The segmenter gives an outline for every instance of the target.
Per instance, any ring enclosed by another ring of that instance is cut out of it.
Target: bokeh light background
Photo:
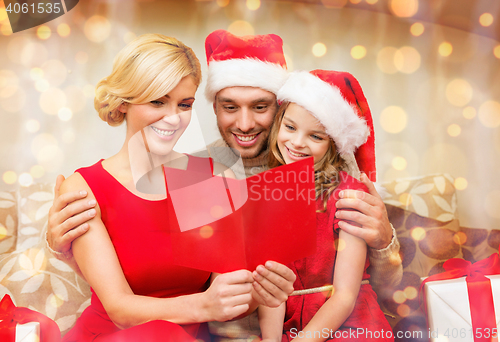
[[[289,70],[334,69],[352,72],[361,83],[373,113],[376,131],[378,176],[380,181],[445,172],[454,177],[458,193],[458,209],[461,226],[500,229],[500,18],[500,2],[487,0],[442,0],[438,1],[410,0],[310,0],[306,1],[224,0],[141,1],[137,0],[103,1],[83,0],[69,13],[42,26],[12,35],[4,4],[0,2],[0,188],[11,189],[37,182],[53,182],[57,174],[69,175],[78,167],[92,164],[117,152],[123,143],[124,127],[111,128],[99,119],[93,108],[94,85],[110,72],[114,56],[128,42],[138,35],[153,32],[174,36],[193,48],[200,59],[206,76],[204,38],[213,30],[223,28],[240,35],[274,33],[282,36]],[[197,94],[195,108],[202,131],[189,130],[183,143],[186,150],[195,149],[218,138],[213,110],[203,97],[204,81]]]

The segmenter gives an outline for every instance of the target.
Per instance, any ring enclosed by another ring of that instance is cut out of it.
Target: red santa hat
[[[213,102],[217,93],[226,87],[243,86],[258,87],[276,94],[285,81],[288,75],[283,50],[283,40],[278,36],[273,34],[246,36],[238,37],[224,30],[217,30],[208,35],[205,42],[205,46],[208,66],[208,75],[205,95],[209,102]]]
[[[277,95],[278,100],[293,102],[303,107],[316,117],[325,128],[327,133],[334,141],[340,155],[354,153],[359,169],[367,174],[371,181],[376,181],[375,149],[373,122],[367,101],[357,80],[350,73],[324,70],[314,70],[310,72],[303,71],[291,73],[288,79]]]

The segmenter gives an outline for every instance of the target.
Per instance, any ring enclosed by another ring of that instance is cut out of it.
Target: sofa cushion
[[[412,211],[421,216],[431,218],[439,221],[446,222],[456,219],[456,213],[457,203],[454,182],[453,178],[446,174],[435,174],[418,177],[398,179],[387,183],[382,184],[388,193],[384,200],[385,203],[403,209]]]
[[[0,192],[0,255],[4,253],[10,253],[16,249],[17,234],[18,220],[18,206],[16,198],[16,191],[11,191],[9,192]]]
[[[45,248],[45,241],[40,241],[36,246],[24,250],[2,255],[0,259],[0,299],[5,294],[9,294],[17,306],[27,307],[43,314],[56,321],[63,335],[73,326],[77,318],[90,303],[90,289],[88,284],[82,279],[68,266],[61,261],[53,257]]]
[[[35,246],[44,239],[43,233],[47,226],[49,209],[52,205],[54,196],[53,193],[54,183],[36,183],[26,187],[21,187],[19,191],[19,224],[16,250],[21,251],[28,249]]]

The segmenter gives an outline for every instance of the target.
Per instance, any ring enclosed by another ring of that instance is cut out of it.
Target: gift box
[[[499,257],[496,253],[491,256],[474,264],[461,259],[451,259],[445,262],[444,267],[446,272],[429,277],[424,280],[421,288],[425,294],[424,307],[427,311],[429,331],[427,336],[431,341],[466,342],[487,342],[498,341],[498,333],[500,329],[500,262]]]
[[[5,295],[0,302],[0,342],[59,342],[61,338],[60,330],[55,322],[42,314],[24,307],[16,307],[11,299],[9,295]]]
[[[36,342],[40,341],[40,323],[38,322],[28,322],[30,323],[22,324],[18,324],[16,327],[16,333],[15,342]]]

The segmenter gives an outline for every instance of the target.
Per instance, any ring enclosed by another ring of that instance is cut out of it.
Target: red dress
[[[203,292],[208,284],[210,273],[203,271],[177,266],[172,263],[172,257],[168,219],[161,213],[167,213],[167,207],[170,196],[163,200],[153,201],[143,199],[135,195],[128,190],[103,168],[102,160],[92,166],[77,170],[83,177],[91,189],[100,207],[102,220],[107,229],[125,276],[133,292],[138,295],[166,298]],[[74,327],[64,336],[63,341],[104,341],[108,342],[141,341],[168,341],[177,342],[201,340],[209,341],[206,323],[199,324],[181,325],[161,320],[153,321],[127,329],[121,330],[111,321],[98,297],[92,289],[91,305],[84,311]],[[190,156],[186,171],[165,168],[166,172],[191,172],[197,177],[212,177],[211,163],[209,159]]]
[[[347,189],[361,190],[367,192],[367,188],[361,183],[344,172],[340,172],[341,182],[328,201],[326,212],[317,213],[317,250],[315,254],[287,265],[295,272],[297,278],[294,284],[294,291],[319,287],[333,283],[333,277],[336,254],[334,241],[338,238],[338,219],[335,218],[337,195],[340,190]],[[377,296],[369,284],[362,284],[360,289],[353,312],[336,332],[325,329],[318,333],[317,337],[323,337],[327,341],[393,341],[391,328],[376,300]],[[329,297],[323,292],[289,297],[286,305],[285,324],[284,322],[282,341],[289,341],[296,337],[307,336],[299,334]],[[368,280],[370,276],[365,272],[370,263],[367,257],[363,276],[363,280]],[[323,209],[323,200],[317,200],[317,209]],[[381,338],[382,330],[385,337],[389,330],[389,338]],[[365,329],[362,334],[358,328]]]

